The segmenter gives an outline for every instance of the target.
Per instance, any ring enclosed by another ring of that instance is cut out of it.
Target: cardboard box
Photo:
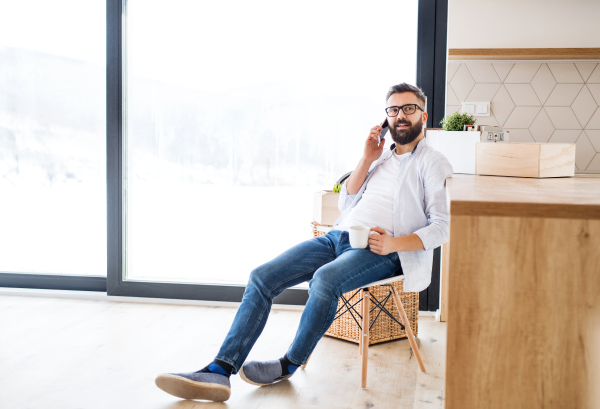
[[[320,224],[327,225],[333,225],[335,221],[341,214],[338,208],[339,193],[334,193],[331,191],[317,191],[314,196],[313,216],[313,220]]]
[[[550,177],[563,177],[574,176],[575,168],[575,144],[563,143],[476,143],[476,174],[483,175],[527,177],[539,178]]]

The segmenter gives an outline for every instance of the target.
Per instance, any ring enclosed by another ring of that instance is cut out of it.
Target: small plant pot
[[[428,144],[443,154],[448,160],[452,166],[454,173],[471,174],[475,174],[476,168],[475,164],[476,152],[476,144],[480,142],[481,132],[477,131],[455,131],[429,130],[426,135]]]

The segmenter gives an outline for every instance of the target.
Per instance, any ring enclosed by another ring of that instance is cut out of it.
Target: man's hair
[[[400,93],[411,92],[418,98],[421,103],[422,109],[426,110],[426,96],[420,88],[410,84],[404,83],[399,83],[401,84],[393,85],[388,91],[386,97],[386,102],[390,97],[390,96],[396,93]]]

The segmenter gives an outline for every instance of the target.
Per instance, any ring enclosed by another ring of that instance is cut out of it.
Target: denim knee
[[[266,298],[272,299],[273,297],[269,288],[267,277],[267,269],[263,266],[261,266],[256,268],[251,272],[246,289],[245,294],[251,290],[255,289],[262,295]]]
[[[335,299],[339,298],[342,294],[341,288],[338,283],[333,282],[330,275],[327,274],[323,271],[317,271],[314,275],[312,279],[309,283],[309,295],[312,296],[322,297],[326,299]]]

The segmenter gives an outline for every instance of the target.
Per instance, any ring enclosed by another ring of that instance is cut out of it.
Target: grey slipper
[[[222,402],[229,399],[231,392],[229,378],[223,375],[208,373],[195,372],[191,373],[184,373],[162,374],[157,377],[155,381],[156,385],[164,391],[174,396],[184,399],[198,399]]]
[[[282,377],[282,368],[279,360],[274,360],[272,361],[264,361],[266,362],[252,361],[244,364],[239,372],[241,378],[248,383],[259,386],[263,386],[273,384],[289,378],[294,374],[291,373]]]

